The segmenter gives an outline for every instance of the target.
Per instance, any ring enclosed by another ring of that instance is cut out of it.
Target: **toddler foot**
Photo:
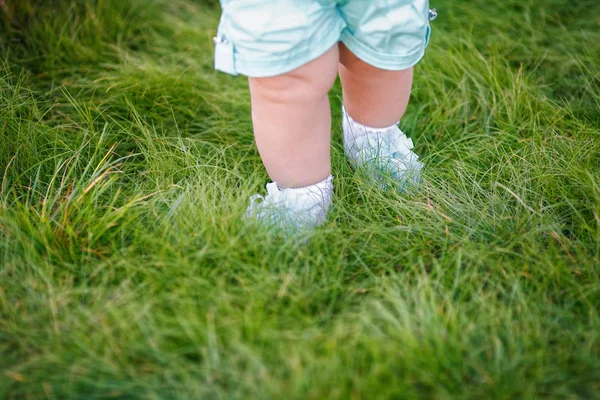
[[[365,126],[355,121],[343,107],[343,128],[345,153],[354,168],[365,168],[382,186],[387,187],[385,183],[385,176],[390,176],[398,183],[401,190],[406,190],[420,182],[420,172],[423,166],[418,157],[412,150],[414,146],[411,140],[395,125],[385,128],[373,128]]]
[[[246,221],[252,221],[268,227],[281,230],[284,234],[307,233],[324,222],[331,203],[332,183],[334,177],[330,176],[323,181],[316,184],[300,188],[280,189],[274,181],[266,185],[268,196],[255,195],[251,197],[249,206],[243,218]]]

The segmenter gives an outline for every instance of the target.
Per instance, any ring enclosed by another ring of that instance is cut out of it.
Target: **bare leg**
[[[270,177],[281,188],[292,188],[308,186],[324,180],[330,175],[330,152],[331,120],[328,93],[335,80],[339,61],[338,45],[335,45],[322,56],[295,70],[280,76],[265,78],[250,78],[249,82],[252,102],[252,113],[255,137],[259,152]]]
[[[376,180],[386,175],[391,176],[403,190],[419,182],[419,175],[423,165],[413,151],[413,143],[396,125],[406,110],[412,86],[413,69],[394,71],[380,69],[361,61],[340,42],[340,58],[339,73],[342,81],[345,111],[343,121],[344,145],[345,153],[354,166],[367,168]],[[386,187],[385,180],[378,180],[382,187]]]
[[[388,127],[398,122],[406,110],[411,90],[413,75],[413,68],[399,71],[390,71],[377,68],[366,63],[354,55],[344,44],[339,43],[340,55],[339,73],[343,88],[344,105],[349,115],[358,122],[369,127],[378,128]]]

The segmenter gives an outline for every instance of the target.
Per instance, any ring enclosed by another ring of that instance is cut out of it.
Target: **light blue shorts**
[[[320,56],[339,41],[343,42],[358,58],[378,68],[389,70],[404,70],[414,65],[423,57],[430,35],[428,0],[221,0],[222,14],[215,42],[215,69],[232,74],[241,74],[253,77],[264,77],[280,75],[295,69]]]

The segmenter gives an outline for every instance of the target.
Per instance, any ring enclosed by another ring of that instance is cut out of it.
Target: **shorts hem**
[[[297,51],[290,55],[286,55],[283,57],[274,58],[272,57],[268,60],[252,60],[244,59],[236,54],[235,59],[235,72],[253,78],[273,77],[284,74],[294,70],[316,59],[325,53],[339,41],[340,34],[338,32],[325,40],[319,41],[324,44],[313,48],[309,47],[304,47],[301,51]]]
[[[395,71],[400,70],[404,70],[414,66],[424,57],[426,44],[424,40],[422,48],[418,51],[408,55],[400,55],[385,53],[381,53],[373,50],[353,36],[346,28],[342,33],[340,39],[353,54],[363,61],[375,67],[382,69]]]

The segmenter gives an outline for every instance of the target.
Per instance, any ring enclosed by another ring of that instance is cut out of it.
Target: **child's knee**
[[[264,78],[249,78],[251,94],[266,100],[276,101],[284,103],[300,103],[316,101],[326,96],[335,81],[337,75],[338,59],[339,61],[337,44],[320,57],[294,70],[279,76]]]

